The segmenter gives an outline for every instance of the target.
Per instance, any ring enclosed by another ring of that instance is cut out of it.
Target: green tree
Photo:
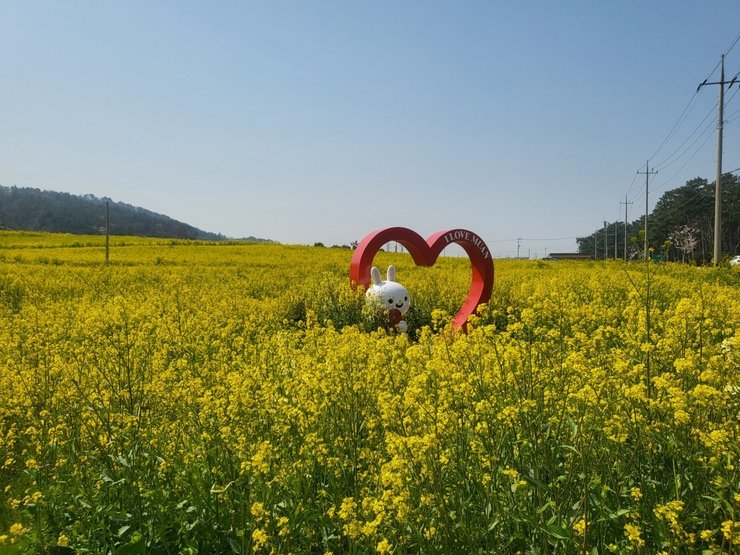
[[[715,185],[702,178],[697,177],[688,181],[684,185],[668,191],[663,194],[649,216],[648,247],[674,259],[693,260],[699,263],[708,263],[712,259],[714,235],[714,207]],[[722,176],[722,227],[721,250],[724,255],[732,255],[740,252],[740,179],[731,173]],[[594,231],[591,235],[576,239],[580,253],[595,253],[597,258],[603,258],[603,228]],[[637,243],[642,248],[644,235],[639,235],[640,230],[644,229],[644,215],[627,225],[628,238],[634,238],[632,257],[636,257]],[[688,250],[682,252],[674,236],[681,229],[691,229],[692,240],[688,243],[682,243]]]

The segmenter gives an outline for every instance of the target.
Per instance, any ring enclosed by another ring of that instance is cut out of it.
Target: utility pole
[[[718,132],[717,147],[717,174],[715,186],[714,242],[713,263],[715,266],[719,263],[721,256],[721,190],[722,163],[723,145],[723,122],[724,100],[724,85],[728,83],[730,87],[737,81],[737,75],[730,81],[724,81],[724,61],[725,55],[723,54],[721,58],[721,67],[720,80],[717,82],[709,82],[705,81],[698,86],[697,91],[704,85],[719,85],[718,116],[718,121],[717,128]]]
[[[627,239],[627,230],[628,220],[627,222],[628,214],[627,216],[628,205],[634,203],[631,201],[627,202],[627,196],[625,196],[625,201],[619,203],[625,205],[624,233],[624,258],[625,262],[628,260],[627,251],[628,244]]]
[[[718,132],[717,149],[717,166],[715,190],[715,211],[714,234],[714,246],[713,265],[718,266],[721,256],[721,231],[722,227],[721,222],[721,194],[722,190],[721,186],[723,143],[723,122],[724,88],[724,53],[721,59],[721,66],[718,107],[718,121],[717,128]]]
[[[659,170],[649,170],[649,159],[646,163],[646,169],[644,172],[640,171],[636,172],[640,174],[644,173],[646,177],[645,186],[645,210],[644,233],[644,257],[647,262],[648,258],[648,200],[649,178],[650,174],[657,174]]]
[[[517,238],[517,259],[519,258],[520,252],[520,245],[522,240],[521,238]]]
[[[105,221],[106,235],[106,244],[105,259],[105,263],[108,264],[109,262],[109,201],[106,201]]]
[[[608,252],[607,231],[607,223],[605,219],[604,222],[604,246],[605,250],[604,255],[604,260],[606,260],[608,256]]]
[[[618,257],[618,225],[619,219],[616,219],[614,223],[615,230],[614,235],[614,259],[616,260]]]

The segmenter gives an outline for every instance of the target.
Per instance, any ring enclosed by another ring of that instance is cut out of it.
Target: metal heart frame
[[[481,304],[488,302],[492,293],[494,280],[494,267],[490,251],[479,235],[464,229],[455,229],[437,232],[426,240],[411,229],[400,227],[392,227],[374,231],[364,237],[353,254],[350,265],[350,279],[353,286],[368,288],[371,280],[370,273],[374,257],[384,244],[395,241],[405,246],[417,266],[433,266],[445,247],[453,243],[460,245],[469,257],[471,263],[472,277],[469,292],[459,311],[453,319],[454,330],[461,329],[465,331],[468,319]]]

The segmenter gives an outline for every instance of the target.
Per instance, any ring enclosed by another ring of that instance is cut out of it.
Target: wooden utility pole
[[[649,170],[649,159],[646,163],[646,169],[643,173],[641,170],[636,173],[640,174],[644,173],[646,177],[645,188],[645,210],[644,233],[644,257],[647,262],[648,258],[648,200],[649,178],[650,174],[657,174],[659,170]]]
[[[633,202],[627,200],[627,196],[625,196],[625,201],[619,203],[625,205],[624,233],[624,257],[625,263],[628,259],[627,252],[628,243],[627,238],[627,227],[628,223],[627,221],[628,215],[627,213],[629,204],[633,204]]]
[[[718,122],[717,127],[718,131],[717,148],[717,165],[715,191],[715,201],[714,244],[713,264],[717,266],[721,258],[721,231],[722,227],[721,222],[721,195],[722,189],[721,185],[722,167],[723,141],[723,118],[724,96],[724,53],[721,59],[721,69],[719,85],[718,116]]]
[[[618,225],[619,219],[617,219],[614,224],[615,228],[615,232],[614,237],[615,241],[614,246],[614,259],[617,260],[618,256]]]
[[[722,170],[723,136],[724,85],[728,84],[730,88],[737,80],[739,73],[735,75],[731,81],[725,81],[724,76],[724,61],[725,55],[723,54],[721,58],[721,67],[720,80],[716,82],[707,82],[706,80],[698,86],[697,91],[704,85],[719,85],[718,116],[718,122],[717,127],[718,131],[717,148],[717,175],[715,185],[714,243],[713,260],[713,264],[717,266],[721,257],[721,197],[722,189],[721,184]]]
[[[107,265],[109,262],[109,201],[106,201],[105,223],[106,235],[106,240],[105,261]]]
[[[605,219],[604,222],[604,245],[605,249],[604,256],[604,260],[606,260],[608,256],[608,246],[607,227],[607,223]]]

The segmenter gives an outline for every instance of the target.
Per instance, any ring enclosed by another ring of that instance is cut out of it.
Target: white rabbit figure
[[[390,323],[398,332],[405,333],[407,330],[407,322],[403,319],[403,315],[409,310],[411,303],[409,292],[404,286],[395,281],[395,268],[392,264],[387,271],[387,281],[381,280],[381,273],[377,267],[372,267],[371,272],[372,284],[368,289],[366,293],[367,299],[380,309],[388,312],[388,316]]]

